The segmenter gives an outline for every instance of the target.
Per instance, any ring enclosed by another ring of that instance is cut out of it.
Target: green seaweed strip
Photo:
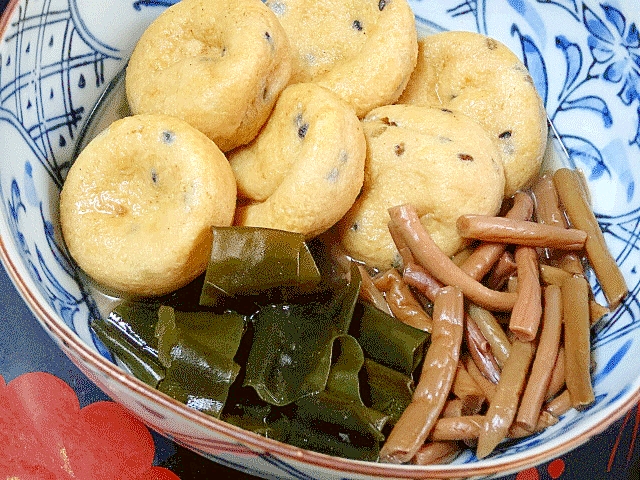
[[[164,306],[159,308],[156,332],[158,339],[158,355],[166,369],[165,379],[159,383],[159,389],[191,407],[202,411],[215,417],[219,417],[226,402],[230,387],[240,372],[240,367],[234,360],[244,331],[245,323],[242,316],[234,314],[219,315],[211,312],[195,312],[191,313],[179,312],[170,307]]]
[[[298,276],[297,285],[308,286],[316,285],[321,279],[321,274],[313,256],[306,242],[303,242],[299,253]]]
[[[98,337],[103,343],[130,371],[134,376],[143,382],[155,388],[164,377],[165,373],[164,368],[152,354],[144,350],[138,345],[134,345],[127,340],[124,333],[110,322],[102,319],[93,319],[91,323],[91,327]]]
[[[331,367],[326,386],[326,390],[341,396],[347,400],[359,403],[364,406],[360,393],[360,383],[359,374],[365,361],[363,352],[357,341],[351,336],[346,335],[338,338],[334,346],[334,357],[336,357]]]
[[[285,442],[288,434],[288,422],[280,421],[284,418],[278,412],[274,412],[274,407],[268,404],[264,404],[258,401],[256,404],[236,405],[232,414],[226,414],[222,416],[222,420],[265,437]]]
[[[154,302],[139,302],[127,301],[116,307],[107,320],[97,320],[93,322],[96,333],[107,346],[131,371],[135,376],[191,407],[217,417],[224,406],[231,385],[240,372],[240,367],[234,360],[246,327],[246,317],[233,313],[218,314],[206,311],[192,312],[181,312]]]
[[[301,234],[272,229],[252,227],[214,227],[211,256],[206,272],[199,304],[210,306],[216,305],[221,297],[241,295],[253,295],[265,290],[276,287],[296,286],[306,290],[320,281],[320,274],[313,258]]]
[[[361,438],[360,436],[351,432],[329,432],[328,430],[331,426],[318,423],[314,424],[308,424],[301,422],[288,422],[284,419],[282,422],[287,422],[286,428],[288,432],[288,436],[285,442],[293,446],[318,452],[333,456],[357,460],[370,461],[377,461],[379,454],[379,442]],[[340,440],[341,436],[348,441]]]
[[[223,418],[224,421],[248,431],[255,433],[264,437],[284,442],[286,442],[287,423],[277,421],[275,422],[268,422],[262,418],[257,418],[251,415],[244,415],[240,416],[227,416]]]
[[[180,330],[187,336],[197,341],[201,344],[215,351],[222,353],[229,358],[233,358],[237,352],[244,333],[247,320],[244,315],[229,312],[220,314],[215,314],[205,311],[187,312],[175,310],[175,321]]]
[[[230,312],[219,314],[207,311],[185,312],[176,310],[168,306],[161,306],[158,310],[158,321],[156,326],[155,335],[158,339],[158,356],[164,366],[169,367],[171,362],[170,357],[171,348],[183,337],[192,340],[209,349],[218,353],[227,358],[233,358],[237,352],[245,330],[246,318],[242,315]]]
[[[171,367],[172,360],[171,355],[171,350],[174,345],[178,343],[178,331],[175,320],[175,311],[172,307],[164,306],[160,306],[157,313],[157,321],[154,335],[157,339],[158,343],[158,359],[165,368]]]
[[[377,459],[381,442],[385,439],[381,432],[387,417],[381,413],[348,400],[341,396],[326,391],[300,399],[295,404],[295,414],[288,419],[288,433],[287,442],[295,446],[311,449],[320,452],[348,458],[364,460],[373,460]]]
[[[365,401],[372,409],[380,411],[389,416],[388,424],[395,424],[403,412],[411,401],[415,385],[411,377],[369,359],[365,359],[362,375],[362,379]]]
[[[325,392],[337,400],[341,400],[351,404],[353,412],[352,418],[359,418],[365,421],[367,428],[363,430],[356,429],[365,434],[369,434],[380,441],[384,439],[381,433],[382,429],[387,421],[387,416],[381,412],[366,406],[361,398],[360,377],[360,372],[365,362],[364,354],[356,339],[348,335],[339,338],[334,347],[334,357],[326,387]],[[338,423],[348,427],[341,419]],[[330,415],[325,418],[335,418]]]
[[[204,347],[197,342],[190,340],[185,341],[184,336],[171,348],[171,366],[167,368],[165,378],[159,384],[158,389],[190,407],[204,412],[215,417],[219,417],[225,404],[230,387],[240,371],[240,366],[232,360]]]
[[[287,441],[295,445],[334,455],[361,460],[375,460],[378,456],[380,444],[384,439],[382,431],[388,420],[388,415],[368,407],[361,400],[359,373],[365,361],[363,352],[356,340],[347,334],[338,339],[334,348],[335,356],[328,379],[325,391],[297,400],[287,421],[288,437]]]
[[[410,376],[422,359],[425,350],[430,339],[429,334],[406,324],[365,302],[358,302],[358,307],[352,323],[350,332],[358,341],[367,357],[391,368]]]
[[[255,319],[255,336],[247,362],[244,384],[254,388],[262,400],[277,406],[287,405],[302,397],[324,391],[329,374],[334,340],[347,333],[353,314],[359,291],[361,279],[354,264],[351,273],[351,280],[334,289],[329,299],[322,298],[304,303],[289,303],[270,305],[261,308]]]
[[[139,342],[146,344],[153,350],[157,350],[158,346],[155,334],[155,329],[158,318],[157,314],[160,303],[150,302],[124,301],[112,310],[109,316],[109,321],[118,324],[119,328],[127,335],[131,337],[137,337]]]
[[[365,405],[360,396],[360,373],[365,361],[363,352],[356,340],[348,335],[340,335],[334,340],[332,363],[324,391],[303,397],[286,407],[278,407],[265,404],[258,398],[245,398],[230,409],[234,413],[221,418],[234,424],[271,438],[290,443],[296,446],[348,458],[367,460],[375,460],[379,454],[380,442],[384,440],[382,430],[387,423],[388,415]]]

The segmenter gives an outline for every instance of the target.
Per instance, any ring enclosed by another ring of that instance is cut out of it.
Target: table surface
[[[8,277],[4,269],[0,268],[0,349],[0,374],[7,382],[25,372],[42,371],[51,373],[68,383],[75,390],[82,406],[109,398],[86,378],[57,347],[29,310]],[[562,457],[517,474],[505,477],[501,480],[572,479],[640,479],[640,442],[635,442],[640,420],[640,413],[637,406],[611,425],[606,431],[594,437],[587,443]],[[251,477],[212,462],[175,444],[155,433],[156,451],[155,463],[173,471],[183,480],[193,480],[209,478],[226,479],[246,479]],[[0,13],[4,10],[9,0],[0,0]]]

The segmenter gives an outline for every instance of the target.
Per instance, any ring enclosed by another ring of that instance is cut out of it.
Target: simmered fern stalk
[[[596,303],[586,279],[588,264],[612,264],[605,249],[584,246],[600,232],[573,226],[593,224],[593,219],[574,218],[577,211],[592,216],[578,172],[563,169],[540,177],[530,191],[520,191],[503,206],[504,216],[482,218],[469,228],[469,217],[460,217],[460,234],[480,239],[453,260],[439,252],[409,204],[390,208],[390,230],[403,262],[388,271],[373,271],[335,251],[329,234],[307,242],[301,234],[254,227],[214,227],[210,263],[205,275],[180,292],[148,302],[123,302],[105,319],[95,319],[91,326],[106,346],[141,380],[193,408],[262,435],[301,447],[348,458],[401,463],[429,463],[449,460],[473,442],[478,458],[490,455],[503,440],[534,434],[552,424],[570,408],[584,409],[594,400],[590,377],[589,327],[610,309]],[[594,271],[614,309],[627,294],[617,268]],[[565,203],[559,202],[554,181],[561,179]]]

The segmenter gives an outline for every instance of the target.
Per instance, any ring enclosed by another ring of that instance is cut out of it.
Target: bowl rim
[[[194,422],[201,428],[212,430],[258,452],[272,452],[289,460],[341,472],[381,477],[414,479],[427,477],[444,479],[473,476],[504,475],[541,464],[576,448],[585,443],[594,436],[602,432],[640,402],[640,384],[622,403],[614,402],[608,408],[612,413],[576,436],[546,448],[543,443],[535,447],[538,451],[532,456],[518,456],[514,459],[507,457],[480,460],[480,466],[477,462],[462,464],[414,465],[372,462],[342,458],[299,448],[276,440],[264,437],[195,410],[137,379],[86,345],[77,334],[57,318],[55,313],[34,285],[23,264],[14,262],[11,250],[14,246],[11,238],[7,241],[2,234],[6,232],[6,220],[0,224],[0,261],[17,291],[35,318],[70,360],[88,376],[84,362],[97,372],[109,378],[114,379],[146,400],[158,404],[187,421]],[[15,8],[24,0],[9,0],[0,17],[0,38],[3,38]],[[183,442],[185,447],[194,449]]]

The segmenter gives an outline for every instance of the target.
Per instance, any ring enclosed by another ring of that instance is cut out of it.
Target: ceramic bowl
[[[100,309],[100,299],[85,287],[68,256],[60,235],[57,206],[59,191],[80,142],[86,135],[86,122],[103,92],[118,85],[111,82],[121,71],[143,29],[174,1],[168,0],[112,0],[106,3],[87,0],[11,0],[0,21],[0,258],[18,290],[44,328],[79,368],[111,397],[128,407],[154,429],[207,457],[251,474],[273,478],[442,478],[501,475],[541,463],[574,448],[601,431],[640,400],[640,378],[634,365],[640,356],[640,312],[636,295],[639,287],[640,239],[640,167],[637,162],[640,152],[640,12],[635,1],[624,0],[602,3],[592,0],[477,0],[410,1],[421,30],[457,29],[478,31],[501,40],[522,58],[532,74],[557,133],[569,155],[564,164],[584,170],[591,190],[594,208],[611,250],[620,264],[632,293],[622,307],[595,328],[593,344],[597,366],[594,376],[596,403],[585,412],[567,412],[558,424],[533,437],[503,446],[488,458],[478,461],[469,450],[450,465],[421,467],[391,465],[344,460],[295,448],[251,434],[188,408],[140,382],[121,369],[91,333],[87,320]],[[105,122],[123,113],[117,95],[95,114]],[[602,294],[594,283],[597,298]]]

